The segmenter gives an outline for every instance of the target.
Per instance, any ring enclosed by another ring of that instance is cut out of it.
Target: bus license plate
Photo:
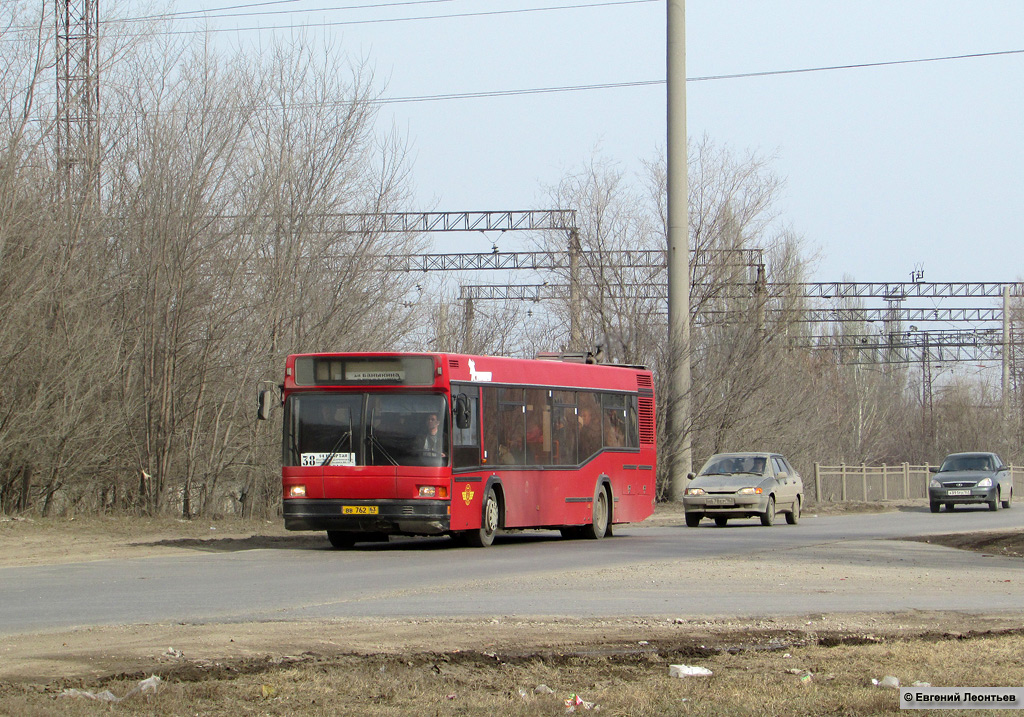
[[[378,506],[342,506],[342,513],[346,515],[378,515]]]
[[[947,490],[947,496],[964,496],[971,495],[971,490],[967,489],[962,490],[958,489],[953,490]]]

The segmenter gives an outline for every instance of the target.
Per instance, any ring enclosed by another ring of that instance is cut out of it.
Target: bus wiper
[[[375,436],[372,430],[367,432],[367,439],[371,444],[372,446],[376,446],[384,457],[394,466],[398,466],[399,464],[389,453]]]
[[[351,438],[351,429],[343,433],[333,447],[325,460],[319,465],[324,466],[330,465],[332,460],[338,452],[341,446],[344,441]]]

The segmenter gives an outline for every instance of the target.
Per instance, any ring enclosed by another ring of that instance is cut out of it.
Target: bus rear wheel
[[[484,498],[482,514],[482,523],[480,529],[467,531],[464,535],[466,543],[473,547],[489,547],[493,542],[500,525],[500,507],[494,488],[488,488]]]
[[[591,524],[583,527],[583,532],[585,538],[592,539],[600,539],[604,537],[608,534],[611,522],[610,515],[610,506],[607,495],[606,489],[602,486],[598,492],[593,503],[592,520]]]

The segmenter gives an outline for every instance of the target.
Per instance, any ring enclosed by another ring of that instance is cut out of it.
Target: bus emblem
[[[467,506],[470,505],[475,494],[471,487],[472,486],[467,485],[462,493],[463,500],[464,500]]]

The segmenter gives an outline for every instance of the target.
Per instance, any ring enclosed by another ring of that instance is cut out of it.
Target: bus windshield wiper
[[[380,443],[379,439],[377,439],[372,430],[367,432],[367,440],[374,446],[378,448],[383,456],[394,466],[398,466],[399,464],[389,453],[385,447]]]
[[[330,465],[332,460],[338,452],[343,442],[351,438],[351,430],[343,432],[342,434],[334,445],[326,459],[319,465],[323,466]]]

